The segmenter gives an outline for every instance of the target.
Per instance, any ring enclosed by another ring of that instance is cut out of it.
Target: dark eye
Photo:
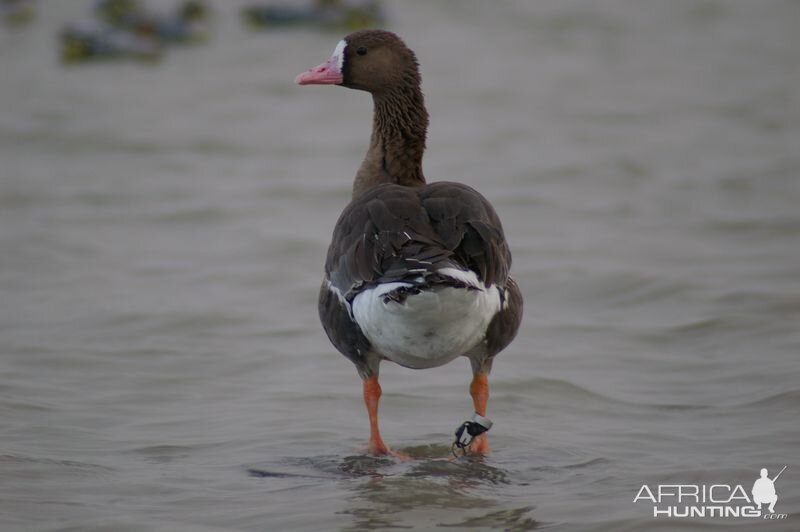
[[[367,50],[364,46],[357,48],[356,53],[357,55],[362,56],[363,56],[367,54]]]

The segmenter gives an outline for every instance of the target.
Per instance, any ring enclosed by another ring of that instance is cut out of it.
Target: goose
[[[386,359],[407,368],[422,369],[442,366],[462,355],[469,359],[473,375],[469,390],[476,414],[485,417],[489,395],[489,376],[495,356],[512,342],[520,325],[524,303],[517,283],[510,277],[511,255],[499,217],[488,200],[468,185],[444,181],[427,183],[422,167],[428,121],[416,56],[396,34],[382,30],[360,30],[343,38],[325,62],[296,76],[298,85],[336,85],[372,93],[374,109],[370,146],[353,182],[352,199],[337,220],[327,255],[318,306],[321,323],[333,346],[354,364],[362,380],[363,396],[369,420],[370,433],[367,451],[375,455],[398,455],[385,444],[379,431],[378,406],[382,392],[379,380],[379,364]],[[472,439],[467,452],[483,456],[491,450],[485,432]]]
[[[323,29],[337,29],[354,30],[379,24],[385,20],[383,11],[378,0],[370,0],[357,2],[337,0],[316,0],[312,5],[304,6],[274,4],[255,4],[244,7],[241,12],[245,23],[255,29],[268,29],[290,27],[309,27]]]
[[[161,58],[163,50],[158,41],[150,36],[140,35],[125,29],[115,27],[102,22],[92,21],[86,21],[69,25],[62,29],[59,37],[60,43],[60,55],[63,63],[68,64],[100,60],[121,59],[134,59],[146,61],[156,61]]]

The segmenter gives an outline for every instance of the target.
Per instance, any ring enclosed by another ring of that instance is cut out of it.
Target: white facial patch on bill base
[[[336,63],[339,73],[342,73],[343,64],[344,60],[344,56],[345,50],[347,46],[347,42],[343,39],[337,44],[331,56],[330,61],[332,63]]]

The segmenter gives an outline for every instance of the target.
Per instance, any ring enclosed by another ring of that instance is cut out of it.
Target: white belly
[[[403,366],[418,369],[440,366],[467,352],[483,340],[489,323],[501,307],[500,296],[496,287],[474,290],[445,287],[408,296],[403,303],[392,301],[384,302],[383,295],[400,286],[410,286],[405,283],[389,283],[365,291],[356,296],[352,305],[353,316],[376,351],[387,358]]]

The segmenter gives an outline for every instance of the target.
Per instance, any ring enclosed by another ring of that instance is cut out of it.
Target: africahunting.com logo
[[[788,514],[775,513],[775,505],[778,500],[775,483],[786,468],[785,465],[778,474],[770,479],[768,469],[762,468],[749,493],[741,484],[662,484],[651,486],[646,484],[642,485],[633,501],[635,503],[649,502],[653,504],[653,517],[692,518],[714,517],[737,518],[786,519]]]

